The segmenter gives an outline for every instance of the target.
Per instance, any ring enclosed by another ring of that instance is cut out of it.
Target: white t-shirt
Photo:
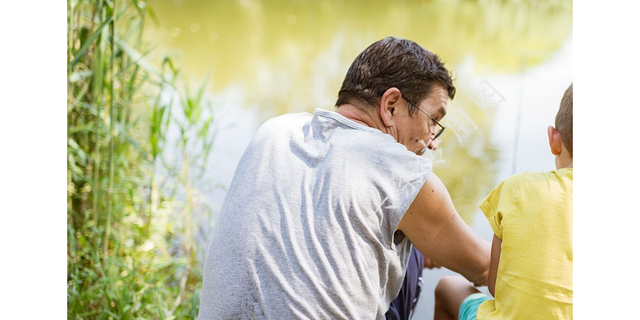
[[[208,252],[204,273],[199,319],[381,319],[398,293],[402,284],[411,244],[396,228],[432,170],[431,161],[409,151],[390,135],[352,121],[334,112],[317,109],[313,115],[306,113],[289,114],[270,119],[261,127],[241,158],[223,205]]]

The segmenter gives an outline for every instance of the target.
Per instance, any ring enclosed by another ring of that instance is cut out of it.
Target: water
[[[463,218],[484,240],[491,241],[492,233],[477,205],[499,181],[514,173],[530,170],[547,171],[554,169],[554,160],[547,147],[546,126],[552,125],[562,94],[572,80],[572,2],[540,1],[534,5],[497,1],[424,1],[420,2],[352,1],[214,1],[193,0],[189,1],[151,1],[160,25],[147,29],[146,39],[158,44],[152,60],[169,53],[177,57],[176,62],[189,84],[200,82],[208,71],[212,76],[207,92],[213,101],[219,135],[206,171],[207,186],[199,188],[206,203],[214,209],[214,215],[202,224],[206,226],[201,232],[206,243],[207,230],[215,224],[216,212],[225,196],[225,189],[209,187],[213,185],[229,186],[240,156],[260,124],[270,117],[289,112],[312,112],[316,108],[332,110],[343,77],[355,56],[372,42],[389,35],[412,39],[440,56],[453,73],[458,91],[443,122],[449,128],[441,138],[440,153],[435,158],[434,170],[450,191],[454,204]],[[433,290],[439,279],[450,270],[425,270],[424,290],[413,319],[431,319],[433,312]],[[483,92],[499,100],[481,100]],[[454,123],[455,118],[463,122],[463,128]]]

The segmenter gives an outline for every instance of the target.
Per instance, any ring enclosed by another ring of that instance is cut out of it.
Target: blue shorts
[[[459,311],[459,315],[458,320],[475,320],[476,318],[477,311],[481,303],[487,300],[491,300],[491,298],[481,293],[474,293],[465,298],[461,304]]]
[[[411,319],[412,313],[416,305],[422,289],[422,277],[421,277],[424,266],[424,256],[412,246],[409,260],[407,265],[407,269],[403,283],[399,294],[392,302],[389,309],[386,314],[386,320],[406,320]]]

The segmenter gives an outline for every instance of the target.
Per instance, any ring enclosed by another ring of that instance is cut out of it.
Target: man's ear
[[[561,153],[562,149],[562,141],[560,133],[557,129],[552,126],[549,126],[547,131],[548,131],[549,144],[550,148],[552,154],[557,156]]]
[[[386,90],[382,97],[380,101],[380,115],[385,127],[392,127],[394,124],[394,118],[396,114],[402,95],[399,89],[393,87]]]

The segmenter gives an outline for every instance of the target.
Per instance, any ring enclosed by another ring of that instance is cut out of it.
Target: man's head
[[[573,132],[573,85],[571,84],[566,90],[561,101],[560,107],[555,119],[555,127],[549,126],[548,130],[549,142],[552,154],[556,156],[556,168],[572,167],[573,151],[572,144],[573,140],[572,136]]]
[[[436,123],[429,118],[440,120],[446,113],[448,100],[454,98],[456,90],[452,82],[451,75],[437,56],[412,41],[393,37],[388,37],[374,43],[358,55],[350,67],[340,89],[336,106],[353,105],[370,114],[379,114],[381,121],[386,128],[385,132],[392,134],[400,142],[416,153],[423,149],[419,141],[423,139],[426,143],[437,130]]]

